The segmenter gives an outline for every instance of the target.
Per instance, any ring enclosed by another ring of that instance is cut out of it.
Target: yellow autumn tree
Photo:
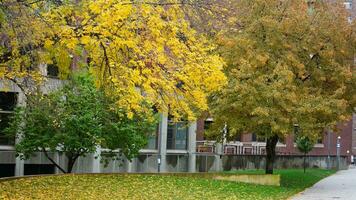
[[[195,119],[197,113],[207,109],[207,97],[210,93],[219,89],[225,83],[225,76],[221,71],[224,63],[220,57],[214,54],[215,47],[205,37],[192,29],[181,9],[178,1],[167,1],[163,3],[159,1],[133,1],[96,0],[92,1],[66,1],[60,2],[40,1],[22,6],[37,11],[33,15],[35,19],[41,22],[41,26],[37,26],[38,29],[47,30],[40,34],[41,38],[34,40],[41,45],[41,62],[49,63],[54,62],[58,65],[61,77],[65,77],[74,70],[85,67],[96,79],[97,86],[105,89],[108,94],[117,100],[116,105],[131,112],[142,111],[142,101],[148,103],[163,112],[169,112],[177,118],[183,117],[189,120]]]
[[[293,132],[293,125],[298,124],[302,133],[310,138],[317,138],[326,127],[332,128],[339,122],[346,120],[354,107],[352,94],[348,93],[355,87],[354,76],[352,69],[353,47],[352,41],[354,37],[352,27],[347,20],[347,14],[341,2],[328,3],[320,1],[308,5],[305,1],[253,0],[255,1],[236,1],[237,12],[230,16],[230,27],[220,34],[219,41],[222,46],[221,51],[227,63],[228,86],[212,98],[212,107],[216,128],[222,128],[224,123],[228,124],[231,136],[251,132],[267,139],[266,173],[273,173],[273,163],[275,155],[275,148],[278,140]]]
[[[8,0],[0,1],[0,79],[10,81],[14,82],[24,89],[31,86],[27,84],[30,79],[38,82],[42,80],[42,76],[39,72],[40,65],[44,63],[43,57],[41,49],[46,37],[50,30],[43,20],[36,16],[34,5],[31,5],[21,1]],[[6,81],[2,83],[7,83]]]

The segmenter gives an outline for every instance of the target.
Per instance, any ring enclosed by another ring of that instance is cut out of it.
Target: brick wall
[[[356,155],[356,132],[352,126],[356,127],[356,120],[349,120],[348,122],[337,125],[339,130],[338,133],[331,133],[330,138],[330,150],[328,147],[328,134],[325,132],[323,136],[322,143],[316,144],[312,151],[308,155],[328,155],[328,152],[330,152],[330,155],[336,155],[336,148],[337,138],[340,134],[341,139],[340,141],[341,145],[341,149],[340,154],[346,156]],[[293,133],[284,139],[284,144],[279,145],[277,149],[278,154],[287,155],[299,155],[301,154],[296,147],[294,142],[294,138]],[[197,140],[203,140],[204,128],[204,121],[200,118],[198,121]],[[245,145],[251,144],[252,140],[252,134],[244,134],[241,138],[241,142]],[[356,119],[356,115],[354,115],[354,119]]]

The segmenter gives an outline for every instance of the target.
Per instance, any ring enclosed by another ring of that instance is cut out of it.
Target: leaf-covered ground
[[[148,199],[152,200],[163,199],[173,199],[171,200],[189,199],[252,199],[256,200],[261,199],[285,199],[295,194],[312,185],[319,180],[333,173],[332,171],[312,169],[305,174],[300,170],[281,170],[276,172],[281,175],[281,187],[257,185],[214,180],[206,178],[196,177],[167,176],[145,175],[82,175],[50,176],[38,177],[0,182],[0,199],[38,199],[43,200],[54,199],[92,199],[99,200],[112,199]],[[263,171],[238,171],[236,172],[228,172],[231,173],[263,173]]]

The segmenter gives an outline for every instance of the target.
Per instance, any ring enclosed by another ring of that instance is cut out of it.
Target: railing
[[[196,144],[196,152],[199,153],[215,153],[216,151],[216,141],[211,141],[205,140],[203,141],[197,141]]]
[[[266,143],[264,142],[243,142],[235,141],[233,142],[229,142],[225,144],[224,145],[224,154],[229,155],[265,155],[266,153]],[[212,153],[212,154],[217,152],[217,142],[215,141],[203,140],[205,141],[197,141],[196,150],[197,153]],[[279,152],[279,148],[282,148],[286,145],[279,143],[278,142],[276,151]]]

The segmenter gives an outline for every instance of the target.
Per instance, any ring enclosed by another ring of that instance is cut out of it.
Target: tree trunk
[[[67,155],[68,160],[67,167],[67,172],[65,173],[71,173],[74,165],[79,156],[79,154],[75,154],[74,156],[69,156]]]
[[[306,153],[304,153],[303,166],[304,172],[305,174],[306,168]]]
[[[43,153],[44,153],[48,160],[50,160],[50,162],[56,166],[62,173],[67,173],[64,169],[51,158],[48,154],[45,148],[42,148]]]
[[[265,173],[268,174],[273,174],[273,166],[275,158],[276,153],[275,151],[276,145],[278,141],[278,137],[279,136],[275,135],[274,136],[267,138],[266,151],[266,164]]]
[[[68,158],[67,169],[67,173],[71,173],[74,165],[74,161],[73,163],[72,158]]]

